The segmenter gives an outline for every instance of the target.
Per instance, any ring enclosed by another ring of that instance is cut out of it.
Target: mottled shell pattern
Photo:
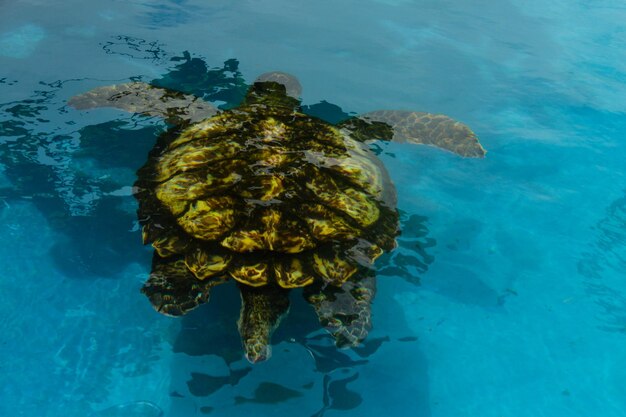
[[[151,243],[161,258],[177,257],[199,281],[210,280],[222,281],[226,276],[248,286],[258,287],[274,283],[284,288],[304,287],[317,281],[340,286],[361,268],[368,267],[381,254],[394,248],[398,226],[394,188],[384,167],[365,144],[351,138],[349,132],[296,111],[296,106],[284,92],[284,86],[272,82],[255,84],[245,103],[238,108],[220,113],[199,123],[185,125],[162,136],[139,174],[136,185],[144,243]]]

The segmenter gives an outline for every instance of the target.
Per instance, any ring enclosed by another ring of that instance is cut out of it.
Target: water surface
[[[623,416],[626,412],[626,350],[622,349],[626,335],[626,145],[622,136],[626,125],[625,8],[618,1],[433,1],[387,0],[310,2],[274,0],[232,2],[191,0],[23,2],[0,2],[0,254],[0,414],[10,416],[215,416],[250,415],[337,416],[412,415],[428,417],[471,416]],[[272,360],[252,366],[244,360],[235,324],[239,299],[234,286],[217,286],[210,303],[178,320],[156,314],[139,290],[150,269],[151,249],[142,247],[131,189],[136,173],[164,126],[160,121],[107,109],[80,113],[65,106],[68,97],[97,86],[132,80],[175,84],[225,107],[234,106],[256,75],[273,69],[295,73],[304,87],[303,102],[310,112],[327,119],[378,109],[406,109],[445,113],[472,127],[489,153],[484,160],[468,160],[428,147],[380,143],[379,153],[397,186],[403,231],[396,251],[378,262],[378,292],[374,306],[374,330],[361,348],[338,351],[318,325],[310,306],[294,301],[289,315],[275,334]]]

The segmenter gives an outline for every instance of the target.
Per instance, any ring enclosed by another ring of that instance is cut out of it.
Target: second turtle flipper
[[[218,113],[218,109],[214,106],[198,97],[171,90],[153,86],[142,82],[132,82],[120,84],[98,87],[87,92],[73,97],[68,100],[69,105],[79,110],[83,110],[101,107],[111,107],[144,115],[162,117],[169,123],[175,124],[183,121],[196,122],[212,116]]]
[[[314,308],[323,327],[332,334],[338,347],[348,347],[357,345],[366,338],[371,326],[371,306],[376,290],[375,276],[368,274],[363,277],[349,280],[339,287],[329,285],[322,289],[314,286],[305,287],[304,293],[305,298]]]
[[[214,278],[202,281],[196,278],[185,264],[184,259],[175,257],[163,258],[154,252],[151,274],[141,291],[149,298],[153,306],[158,312],[170,316],[180,316],[202,304],[208,302],[211,287],[225,282],[225,278]]]
[[[246,358],[252,363],[268,360],[271,355],[270,339],[273,332],[289,309],[289,290],[278,287],[268,285],[256,288],[245,285],[239,285],[242,301],[241,312],[238,327],[246,353]]]
[[[389,110],[382,110],[365,113],[345,121],[338,126],[349,129],[358,140],[380,139],[403,143],[423,144],[435,146],[455,153],[465,157],[484,157],[486,153],[475,134],[468,126],[445,115],[411,111]]]

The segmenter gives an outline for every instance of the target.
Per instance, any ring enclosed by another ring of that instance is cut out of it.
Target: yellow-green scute
[[[350,138],[347,132],[285,107],[258,104],[239,107],[164,136],[139,174],[140,217],[144,217],[144,243],[152,243],[161,258],[180,256],[187,270],[200,281],[229,278],[252,288],[275,284],[283,288],[303,287],[322,281],[339,287],[356,274],[360,268],[372,263],[383,251],[392,249],[397,226],[397,216],[393,204],[385,200],[385,188],[393,188],[383,167],[365,145]]]

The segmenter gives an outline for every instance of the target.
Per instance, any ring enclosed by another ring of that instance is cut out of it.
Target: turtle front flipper
[[[173,257],[163,258],[155,252],[153,256],[152,271],[147,281],[141,290],[150,300],[153,306],[158,312],[170,316],[180,316],[202,304],[208,302],[211,287],[225,282],[226,278],[216,277],[200,281],[186,266],[184,257]]]
[[[218,113],[218,109],[214,106],[198,97],[167,89],[153,86],[142,82],[131,82],[115,85],[98,87],[87,92],[73,97],[68,100],[69,105],[79,110],[83,110],[101,107],[111,107],[148,116],[155,116],[164,118],[168,123],[177,124],[183,121],[196,122],[213,116]]]
[[[329,285],[324,288],[317,286],[309,286],[304,289],[304,297],[314,308],[319,318],[321,324],[335,339],[335,344],[340,348],[356,346],[366,338],[371,326],[371,306],[376,290],[375,276],[371,272],[364,276],[348,280],[340,287]]]
[[[273,332],[289,309],[289,291],[279,287],[269,285],[257,288],[244,285],[239,285],[242,301],[241,312],[238,326],[248,361],[255,363],[269,359],[271,355],[270,339]]]
[[[445,115],[420,112],[392,110],[382,110],[365,113],[342,122],[339,126],[346,128],[351,131],[353,137],[363,141],[375,139],[390,140],[395,142],[432,145],[465,157],[484,157],[486,153],[474,132],[467,126]]]

